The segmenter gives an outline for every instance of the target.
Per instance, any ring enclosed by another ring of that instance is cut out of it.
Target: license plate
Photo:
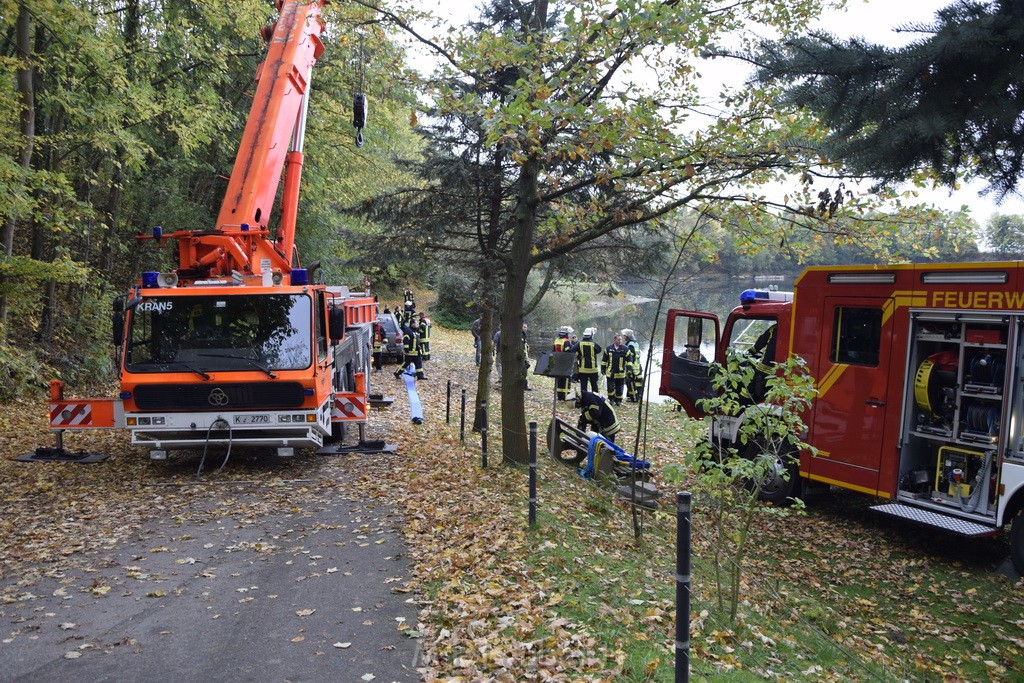
[[[234,424],[270,424],[270,416],[265,414],[256,414],[252,415],[234,415]]]

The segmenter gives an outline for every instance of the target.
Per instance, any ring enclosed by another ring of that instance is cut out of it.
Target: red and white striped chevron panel
[[[50,428],[59,428],[91,427],[93,425],[91,403],[57,403],[49,405]]]
[[[365,400],[362,396],[350,395],[341,395],[336,397],[332,412],[332,419],[351,420],[355,420],[366,419],[366,407]]]
[[[51,429],[101,429],[123,427],[123,415],[119,399],[61,399],[49,404],[49,425]]]

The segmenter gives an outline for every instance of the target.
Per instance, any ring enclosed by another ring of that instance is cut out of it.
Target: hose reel
[[[933,418],[951,417],[951,400],[956,383],[958,359],[956,354],[950,351],[941,351],[923,360],[916,371],[914,385],[914,396],[916,404],[924,413]]]

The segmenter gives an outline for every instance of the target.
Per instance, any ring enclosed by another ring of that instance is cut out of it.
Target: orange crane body
[[[369,408],[371,337],[378,307],[367,282],[362,293],[311,282],[310,271],[302,268],[294,245],[303,156],[302,149],[313,66],[323,52],[321,11],[324,1],[278,0],[279,19],[263,32],[269,48],[256,73],[257,87],[215,227],[210,230],[177,230],[165,235],[160,227],[140,239],[177,240],[179,265],[172,273],[145,272],[122,303],[115,303],[114,340],[119,350],[121,387],[119,398],[67,399],[59,379],[51,387],[50,424],[53,430],[123,427],[131,431],[133,443],[148,447],[151,459],[166,459],[170,451],[219,445],[271,448],[281,455],[343,438],[346,424],[365,425]],[[271,220],[284,175],[276,236],[271,237]]]

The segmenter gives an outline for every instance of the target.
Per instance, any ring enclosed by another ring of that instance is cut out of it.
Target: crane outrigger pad
[[[83,464],[89,464],[102,461],[110,457],[110,454],[102,453],[91,453],[83,451],[74,452],[68,451],[62,448],[54,448],[42,447],[33,452],[24,454],[13,459],[17,461],[28,462],[75,462]]]
[[[368,402],[371,407],[379,409],[390,407],[395,400],[395,397],[385,397],[380,394],[370,394],[368,398]]]
[[[393,453],[397,451],[397,444],[387,444],[381,440],[375,440],[373,441],[362,441],[353,445],[337,445],[325,446],[317,451],[317,455],[367,454],[388,453]]]

